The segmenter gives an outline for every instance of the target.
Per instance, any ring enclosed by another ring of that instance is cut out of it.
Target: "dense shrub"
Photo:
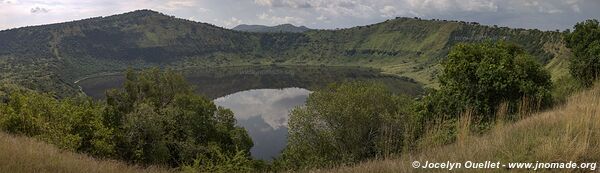
[[[192,162],[196,156],[204,154],[210,151],[209,145],[218,146],[223,153],[234,153],[238,151],[245,151],[246,157],[249,157],[249,149],[254,145],[244,129],[236,126],[232,111],[216,106],[211,100],[194,94],[191,86],[187,84],[182,76],[170,71],[162,72],[156,68],[140,72],[128,71],[123,89],[107,91],[107,103],[106,122],[117,129],[115,138],[117,142],[116,149],[122,159],[145,164],[168,164],[174,166]]]
[[[42,94],[31,91],[22,90],[13,88],[8,89],[4,87],[5,93],[5,102],[0,104],[0,128],[4,131],[12,133],[35,137],[56,145],[61,148],[76,151],[84,152],[99,156],[109,156],[113,154],[114,142],[112,141],[113,129],[104,125],[104,118],[102,115],[103,107],[86,98],[78,98],[58,100],[47,94]]]
[[[566,46],[572,50],[574,56],[570,60],[570,66],[569,66],[571,75],[575,77],[579,82],[585,86],[591,86],[595,80],[599,77],[600,73],[600,25],[598,21],[594,19],[595,20],[589,20],[576,24],[572,33],[566,33],[565,38]]]
[[[293,110],[290,115],[288,143],[281,157],[275,164],[284,169],[296,169],[329,166],[342,163],[354,163],[378,156],[385,156],[402,151],[409,118],[407,108],[411,100],[404,96],[392,94],[384,85],[359,82],[332,85],[325,89],[316,91],[309,96],[305,107],[299,107]]]
[[[496,111],[501,103],[507,103],[507,113],[513,113],[527,105],[532,108],[539,108],[550,104],[552,100],[550,92],[552,85],[549,73],[542,68],[536,61],[519,47],[505,42],[492,43],[487,42],[478,44],[459,44],[452,49],[444,63],[442,73],[439,77],[440,83],[440,89],[429,93],[421,102],[417,110],[420,117],[429,120],[439,118],[452,119],[468,110],[473,112],[479,120],[486,121],[493,120]]]

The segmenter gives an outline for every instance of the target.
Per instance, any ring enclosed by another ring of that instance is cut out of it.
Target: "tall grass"
[[[128,165],[121,162],[109,160],[99,160],[83,155],[61,150],[54,146],[28,137],[15,136],[0,132],[0,172],[20,173],[41,172],[64,173],[78,173],[82,172],[89,173],[125,173],[146,172],[150,173],[171,172],[170,170],[154,167],[144,168]]]
[[[503,118],[498,118],[496,125],[483,135],[469,134],[470,121],[468,116],[464,116],[457,123],[457,141],[451,144],[437,147],[432,147],[403,155],[392,159],[374,160],[352,166],[320,171],[331,172],[448,172],[448,169],[416,169],[411,166],[412,161],[444,162],[487,161],[507,163],[512,162],[567,162],[571,161],[580,163],[585,162],[600,162],[600,85],[596,85],[594,88],[577,94],[568,98],[565,104],[544,112],[534,113],[530,115],[524,114],[521,120],[514,123],[505,122]],[[508,169],[457,169],[452,172],[506,172]],[[549,170],[545,169],[541,172],[586,172],[590,169],[561,169]],[[532,170],[522,169],[515,169],[510,172],[526,172]]]

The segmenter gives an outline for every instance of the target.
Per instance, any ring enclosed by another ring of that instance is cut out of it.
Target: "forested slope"
[[[438,65],[451,46],[459,42],[478,42],[488,40],[508,40],[522,46],[542,63],[550,63],[549,68],[556,73],[565,73],[558,70],[564,66],[564,56],[569,53],[562,43],[560,33],[500,27],[484,26],[474,23],[406,18],[399,18],[372,25],[334,30],[312,30],[302,33],[249,33],[225,29],[209,24],[180,19],[149,10],[140,10],[132,12],[106,17],[99,17],[64,23],[20,28],[0,31],[0,82],[15,83],[31,89],[56,93],[62,96],[75,94],[78,87],[72,83],[83,77],[104,72],[121,71],[130,66],[136,68],[151,66],[161,66],[179,69],[188,67],[258,65],[272,64],[293,65],[360,66],[380,68],[383,72],[412,78],[429,86],[437,86],[434,77],[438,70]]]

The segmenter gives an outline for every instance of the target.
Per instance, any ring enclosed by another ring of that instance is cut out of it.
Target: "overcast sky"
[[[286,23],[324,29],[341,28],[377,23],[398,16],[471,21],[479,22],[483,24],[549,30],[572,28],[576,22],[591,18],[600,19],[600,0],[0,0],[0,30],[18,27],[53,23],[122,13],[139,9],[150,9],[179,17],[230,28],[240,24],[253,24],[274,25]]]

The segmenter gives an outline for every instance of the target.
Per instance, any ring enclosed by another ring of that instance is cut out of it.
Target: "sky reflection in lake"
[[[286,88],[284,89],[258,89],[239,92],[219,98],[214,100],[215,104],[231,109],[234,113],[239,125],[247,129],[254,142],[254,146],[251,150],[253,157],[258,159],[269,160],[278,155],[285,146],[287,135],[287,124],[289,111],[295,107],[303,105],[311,91],[300,88]]]

